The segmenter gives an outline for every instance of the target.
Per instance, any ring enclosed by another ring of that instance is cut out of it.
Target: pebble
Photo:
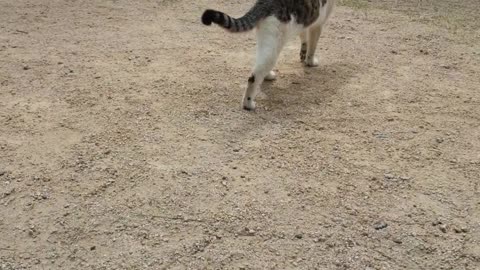
[[[29,70],[31,68],[29,66],[25,66],[24,65],[23,70]]]
[[[378,230],[384,229],[388,227],[388,224],[384,222],[379,222],[375,224],[374,227],[377,231]]]
[[[442,222],[438,220],[437,221],[433,221],[432,224],[432,226],[436,226],[442,224]]]
[[[11,188],[11,189],[6,191],[4,194],[4,196],[8,196],[12,194],[15,190],[15,188]]]
[[[385,174],[384,175],[385,178],[390,180],[395,178],[396,177],[392,174],[387,174],[389,173]]]
[[[304,236],[300,233],[298,234],[297,235],[296,233],[295,238],[300,239],[304,238],[302,237]]]
[[[455,234],[456,233],[467,233],[468,231],[469,230],[465,227],[460,227],[462,228],[456,227],[454,227]]]
[[[313,242],[317,243],[320,242],[325,242],[327,239],[323,237],[321,237],[313,239]]]
[[[398,238],[393,238],[392,240],[393,242],[398,244],[402,244],[402,240]]]
[[[445,224],[441,224],[439,227],[440,230],[444,233],[448,232],[447,231],[447,225]]]
[[[254,236],[255,234],[255,230],[247,228],[243,228],[245,229],[243,230],[239,233],[239,235],[244,236]]]
[[[422,54],[427,55],[430,53],[428,51],[420,49],[420,53],[424,53]]]

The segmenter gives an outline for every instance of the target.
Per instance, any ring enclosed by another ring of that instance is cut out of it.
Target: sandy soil
[[[0,0],[0,269],[480,269],[480,42],[478,1],[422,1],[420,7],[410,1],[399,1],[400,7],[392,9],[393,3],[342,1],[319,43],[320,68],[304,69],[298,59],[299,41],[292,41],[285,50],[277,67],[279,76],[275,82],[266,84],[256,112],[244,112],[239,105],[253,61],[254,33],[232,36],[215,27],[205,27],[198,22],[203,8],[218,8],[236,16],[243,13],[252,1],[196,0],[86,1],[64,0]]]

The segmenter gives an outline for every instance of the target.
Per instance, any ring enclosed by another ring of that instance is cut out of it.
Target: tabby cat
[[[244,109],[249,110],[255,109],[255,98],[259,91],[261,85],[264,80],[274,80],[276,75],[273,70],[279,55],[285,43],[290,37],[299,36],[301,40],[300,59],[306,66],[313,67],[318,65],[318,61],[315,55],[316,48],[323,26],[332,12],[336,0],[257,0],[254,6],[242,17],[238,19],[233,18],[222,12],[209,9],[204,12],[202,16],[202,22],[206,25],[217,24],[223,28],[230,32],[245,32],[251,30],[256,27],[257,41],[256,63],[252,74],[248,80],[248,85],[244,95],[242,105]]]

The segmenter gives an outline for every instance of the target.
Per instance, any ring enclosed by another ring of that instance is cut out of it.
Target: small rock
[[[384,222],[379,222],[375,224],[374,227],[376,230],[380,230],[384,229],[388,227],[388,224]]]
[[[323,237],[321,237],[313,239],[313,242],[317,243],[321,242],[325,242],[327,239]]]
[[[440,230],[444,233],[448,232],[447,231],[447,225],[445,224],[441,224],[439,227]]]
[[[91,251],[96,250],[96,246],[91,246],[90,249]]]
[[[453,228],[453,229],[455,233],[462,233],[462,230],[460,228],[456,227]]]
[[[29,66],[25,66],[24,65],[23,70],[29,70],[31,68]]]
[[[411,179],[411,177],[406,176],[402,176],[401,175],[400,180],[405,181],[407,181]]]
[[[402,244],[402,240],[398,238],[393,238],[392,240],[393,242],[398,244]]]
[[[244,236],[254,236],[255,234],[255,230],[247,228],[243,228],[245,229],[243,230],[239,233],[239,235]]]
[[[304,238],[302,237],[304,236],[300,233],[298,234],[297,235],[296,233],[295,238],[300,239]]]
[[[4,196],[8,196],[12,194],[15,190],[15,188],[11,188],[11,189],[6,191],[4,194]]]
[[[469,230],[465,227],[459,227],[461,228],[457,227],[454,227],[453,229],[455,233],[467,233],[468,231]]]
[[[436,142],[439,143],[445,142],[444,141],[444,139],[442,138],[436,138]]]
[[[384,174],[385,179],[389,179],[390,180],[395,178],[396,177],[392,174],[386,173],[388,174]]]
[[[432,226],[436,226],[442,224],[442,222],[438,220],[437,221],[433,221],[432,224]]]
[[[238,149],[233,149],[233,152],[239,152],[241,150],[237,148]]]

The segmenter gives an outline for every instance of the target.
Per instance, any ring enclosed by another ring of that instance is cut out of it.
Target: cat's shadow
[[[313,68],[302,67],[301,63],[288,65],[279,66],[279,70],[277,79],[271,82],[263,82],[262,89],[263,94],[257,98],[257,109],[253,112],[243,111],[244,117],[240,118],[237,124],[228,133],[239,140],[251,139],[252,133],[265,132],[264,128],[267,127],[291,120],[296,120],[307,115],[313,116],[331,108],[327,104],[343,99],[338,94],[356,77],[358,78],[366,70],[353,63],[340,61]]]
[[[336,62],[311,68],[307,67],[302,67],[300,63],[293,65],[280,68],[277,79],[271,82],[264,82],[262,86],[262,93],[257,100],[257,106],[259,110],[278,112],[282,111],[287,112],[301,111],[310,105],[320,105],[331,101],[338,92],[342,90],[343,86],[349,83],[353,77],[358,76],[360,71],[359,67],[355,64],[350,62]]]

